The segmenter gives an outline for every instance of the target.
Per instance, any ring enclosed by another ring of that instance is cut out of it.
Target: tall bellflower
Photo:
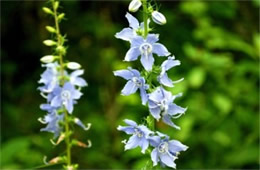
[[[41,74],[39,82],[41,84],[38,89],[43,97],[47,100],[45,103],[40,105],[41,110],[45,111],[46,115],[42,118],[38,118],[40,122],[47,126],[40,130],[53,133],[55,142],[51,138],[51,141],[55,146],[64,141],[66,142],[66,154],[56,157],[50,161],[45,163],[49,165],[59,163],[64,163],[64,168],[72,170],[77,168],[78,164],[71,164],[71,147],[74,145],[86,147],[90,147],[90,142],[89,140],[88,145],[81,142],[76,139],[72,139],[73,130],[70,127],[75,124],[87,131],[90,127],[89,123],[86,127],[81,120],[73,115],[74,107],[82,95],[81,88],[87,86],[87,82],[81,77],[85,71],[81,69],[81,65],[75,62],[64,62],[63,59],[66,54],[66,48],[64,44],[65,40],[65,36],[61,34],[59,24],[63,20],[65,13],[58,13],[59,5],[59,1],[55,0],[50,0],[52,8],[43,7],[43,11],[55,19],[54,26],[46,26],[47,31],[52,34],[53,39],[42,41],[46,46],[50,46],[54,49],[53,54],[44,56],[39,60],[43,63],[42,65],[46,70]]]
[[[151,33],[149,32],[153,29],[149,29],[150,19],[156,24],[162,25],[166,24],[166,18],[162,13],[157,10],[153,9],[153,6],[145,0],[132,0],[129,5],[129,12],[137,12],[141,5],[143,6],[143,22],[141,23],[133,16],[127,12],[126,17],[129,23],[129,27],[125,28],[121,31],[115,34],[116,38],[124,40],[130,43],[130,48],[125,54],[124,61],[129,62],[139,60],[143,68],[139,70],[129,67],[126,69],[114,71],[114,75],[123,78],[128,81],[122,90],[122,95],[130,95],[139,91],[141,99],[143,105],[147,106],[150,113],[143,124],[137,124],[134,120],[125,119],[126,126],[118,126],[117,130],[122,131],[131,136],[128,140],[124,140],[125,150],[133,149],[140,146],[142,153],[150,154],[152,166],[156,166],[159,162],[161,166],[167,166],[172,168],[176,168],[175,160],[177,159],[180,151],[185,151],[188,147],[176,140],[173,140],[167,135],[155,130],[155,121],[161,121],[174,128],[180,130],[180,127],[176,125],[173,121],[181,116],[185,113],[186,109],[176,104],[174,100],[182,94],[173,95],[170,91],[167,91],[165,87],[174,87],[174,84],[184,80],[182,79],[175,81],[173,81],[168,75],[167,71],[176,66],[181,64],[179,60],[175,60],[175,58],[163,44],[159,43],[159,34]],[[157,57],[164,57],[165,59],[159,66],[154,64]],[[152,168],[146,165],[144,169]],[[153,79],[154,76],[158,79]]]

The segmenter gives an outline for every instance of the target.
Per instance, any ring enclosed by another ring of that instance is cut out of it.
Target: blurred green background
[[[180,154],[179,158],[176,162],[179,169],[237,168],[252,169],[259,169],[259,54],[260,46],[259,23],[259,0],[254,1],[157,1],[160,7],[160,11],[166,16],[168,23],[164,26],[153,25],[155,33],[160,33],[160,41],[181,61],[182,65],[174,68],[169,72],[169,76],[175,80],[184,77],[183,81],[170,90],[174,93],[183,92],[183,96],[175,101],[178,105],[189,108],[186,114],[174,122],[183,128],[180,132],[160,122],[156,125],[159,130],[165,133],[189,146],[188,150]],[[111,169],[118,168],[136,169],[143,167],[150,156],[141,154],[139,148],[125,152],[121,141],[129,136],[115,130],[119,124],[123,124],[122,120],[128,118],[141,122],[143,117],[149,114],[147,108],[141,105],[139,93],[127,97],[121,96],[120,92],[126,81],[113,76],[112,71],[130,66],[140,67],[139,61],[128,63],[122,61],[129,47],[129,43],[115,38],[114,34],[128,25],[125,15],[128,8],[129,1],[61,1],[62,9],[66,14],[67,21],[62,22],[61,27],[62,32],[67,34],[69,48],[66,60],[80,62],[85,70],[84,78],[88,81],[89,86],[83,89],[84,95],[78,103],[73,114],[82,119],[85,123],[92,122],[92,128],[86,132],[76,127],[76,137],[83,141],[90,139],[94,145],[89,149],[73,148],[73,162],[79,163],[81,168]],[[42,160],[45,155],[50,159],[63,151],[64,143],[54,147],[49,141],[53,134],[38,131],[45,126],[36,120],[46,114],[39,109],[39,105],[45,101],[36,90],[38,86],[37,82],[43,69],[39,60],[42,56],[50,54],[50,48],[43,46],[42,41],[50,37],[44,26],[53,24],[53,19],[44,14],[41,9],[46,3],[42,1],[1,1],[1,94],[1,169],[19,169],[32,168],[42,164]],[[135,14],[142,21],[142,13]]]

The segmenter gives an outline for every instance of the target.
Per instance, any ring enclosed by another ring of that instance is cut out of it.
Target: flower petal
[[[127,19],[129,23],[129,26],[134,29],[138,29],[139,27],[139,23],[137,19],[129,13],[127,11],[127,14],[125,16]]]
[[[72,92],[72,99],[79,99],[83,94],[78,90],[74,89]]]
[[[133,134],[135,132],[134,127],[128,126],[118,126],[117,130],[122,131],[123,131],[127,134]]]
[[[126,54],[124,61],[132,61],[137,60],[138,56],[141,54],[139,48],[137,47],[133,47],[129,49]]]
[[[173,103],[169,105],[168,114],[173,116],[178,114],[182,114],[186,112],[185,111],[188,109],[179,106],[174,103]]]
[[[157,34],[148,34],[146,39],[146,43],[147,42],[151,44],[153,44],[159,40],[159,35]]]
[[[158,152],[157,148],[154,148],[152,152],[151,153],[151,159],[153,162],[153,166],[156,166],[157,165],[159,160],[158,157]]]
[[[161,110],[159,106],[155,107],[150,107],[150,105],[154,105],[152,104],[153,102],[152,101],[148,101],[149,107],[149,110],[153,117],[157,120],[159,120],[161,116],[160,115]]]
[[[153,53],[155,53],[159,56],[166,56],[170,55],[170,54],[165,46],[159,43],[155,43],[154,45],[153,43]]]
[[[148,140],[151,146],[156,147],[160,144],[160,137],[158,136],[150,136],[152,137],[148,137]]]
[[[146,71],[151,71],[152,69],[152,67],[154,63],[154,58],[152,54],[147,55],[149,56],[142,55],[141,58],[141,62]]]
[[[139,48],[141,44],[143,44],[145,42],[143,38],[144,37],[139,36],[135,36],[131,41],[131,47],[138,47]]]
[[[118,76],[123,78],[127,80],[132,79],[134,75],[132,71],[128,70],[117,70],[119,71],[115,71],[113,72],[115,76]]]
[[[140,147],[142,148],[141,152],[144,154],[149,145],[149,144],[148,140],[143,137],[142,140]]]
[[[125,118],[124,122],[129,125],[132,126],[137,126],[137,123],[132,120],[126,119]]]
[[[142,104],[145,105],[146,105],[147,101],[148,101],[148,97],[146,91],[142,86],[140,89],[140,93],[142,101]]]
[[[163,122],[170,126],[179,130],[181,129],[181,128],[173,123],[170,116],[168,115],[164,115],[162,118]]]
[[[158,77],[160,83],[165,86],[172,87],[173,87],[173,83],[171,79],[170,80],[166,72],[165,72]]]
[[[54,107],[60,107],[62,105],[62,101],[60,96],[55,96],[51,101],[51,106]]]
[[[157,103],[158,103],[163,100],[163,97],[162,92],[160,87],[158,87],[155,91],[149,94],[149,100],[151,100]]]
[[[123,93],[121,94],[126,96],[132,94],[136,92],[138,88],[134,82],[130,80],[126,83],[126,84],[121,92]]]
[[[173,159],[172,157],[167,154],[159,154],[160,159],[162,162],[162,164],[163,162],[166,166],[171,167],[175,169],[176,167],[176,163],[175,165],[174,161],[176,158]]]
[[[121,39],[127,41],[131,41],[131,39],[135,36],[134,31],[130,28],[124,28],[123,30],[118,33],[115,34],[115,37],[119,39]]]
[[[144,133],[145,137],[148,137],[150,133],[151,135],[153,132],[147,128],[147,127],[143,125],[139,125],[138,127],[140,131],[142,131]]]
[[[140,138],[135,135],[131,136],[125,146],[125,150],[127,150],[132,149],[137,147],[140,141]]]
[[[170,56],[167,60],[162,63],[161,67],[166,71],[170,69],[175,66],[180,65],[180,61],[178,60],[168,59],[170,58]]]
[[[72,83],[71,81],[72,84],[77,86],[82,87],[87,86],[87,82],[82,78],[80,77],[76,77]]]
[[[184,145],[180,142],[176,140],[171,140],[167,143],[169,143],[169,148],[170,152],[177,153],[175,152],[186,151],[188,148],[188,146]]]
[[[70,113],[70,115],[73,111],[73,100],[71,99],[72,100],[67,100],[64,105],[65,105],[66,110],[67,108],[68,113]]]
[[[73,71],[70,75],[72,77],[77,77],[83,74],[84,74],[84,70],[75,70],[77,71]]]

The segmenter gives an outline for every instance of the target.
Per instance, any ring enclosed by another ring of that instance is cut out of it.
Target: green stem
[[[143,35],[145,39],[147,37],[148,33],[148,15],[147,4],[147,0],[143,0],[143,4],[142,2],[143,8],[143,13],[144,27],[144,35]]]
[[[143,16],[144,28],[143,37],[146,38],[148,34],[149,30],[148,21],[148,13],[147,4],[147,0],[143,0],[142,2],[143,8]],[[153,131],[155,130],[155,124],[153,116],[150,114],[149,114],[146,119],[148,126],[149,129]],[[141,169],[143,170],[153,169],[152,161],[149,160],[146,164],[144,168]],[[152,84],[152,76],[149,74],[147,78],[149,80],[147,80],[150,85]]]
[[[65,117],[65,140],[66,144],[67,162],[67,167],[71,165],[71,150],[70,137],[69,120],[69,116],[67,111],[64,107]],[[52,1],[53,8],[55,21],[56,32],[57,40],[57,47],[62,47],[62,35],[60,33],[59,25],[59,21],[57,13],[57,9],[55,7],[55,1]],[[61,80],[60,84],[63,86],[65,81],[64,72],[63,55],[61,51],[59,50],[58,49],[58,54],[59,58],[60,68]]]

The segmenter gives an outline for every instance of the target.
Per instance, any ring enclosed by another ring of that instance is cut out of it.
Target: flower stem
[[[67,160],[67,166],[68,168],[71,164],[71,150],[70,137],[69,120],[69,116],[67,111],[64,107],[65,117],[65,136],[66,146]],[[57,9],[55,6],[55,1],[53,0],[52,2],[54,14],[55,22],[56,31],[57,41],[57,48],[62,47],[63,43],[62,36],[60,33],[59,25],[59,21],[57,13]],[[63,53],[59,50],[57,50],[59,58],[60,69],[61,77],[61,83],[60,81],[61,86],[63,86],[65,82],[64,70],[63,57]]]
[[[147,0],[142,0],[143,10],[143,16],[144,28],[143,37],[146,39],[147,36],[149,31],[148,19],[148,15]],[[153,131],[155,130],[155,124],[153,116],[150,114],[149,114],[146,119],[147,125],[148,123],[148,128]],[[153,169],[152,161],[148,160],[150,161],[147,161],[146,165],[141,169],[144,170]],[[150,74],[149,74],[147,78],[148,78],[148,81],[151,86],[151,84],[152,78]]]
[[[143,0],[143,4],[142,2],[143,8],[143,13],[144,27],[144,35],[143,35],[145,39],[147,37],[148,33],[148,15],[147,4],[147,0]]]

